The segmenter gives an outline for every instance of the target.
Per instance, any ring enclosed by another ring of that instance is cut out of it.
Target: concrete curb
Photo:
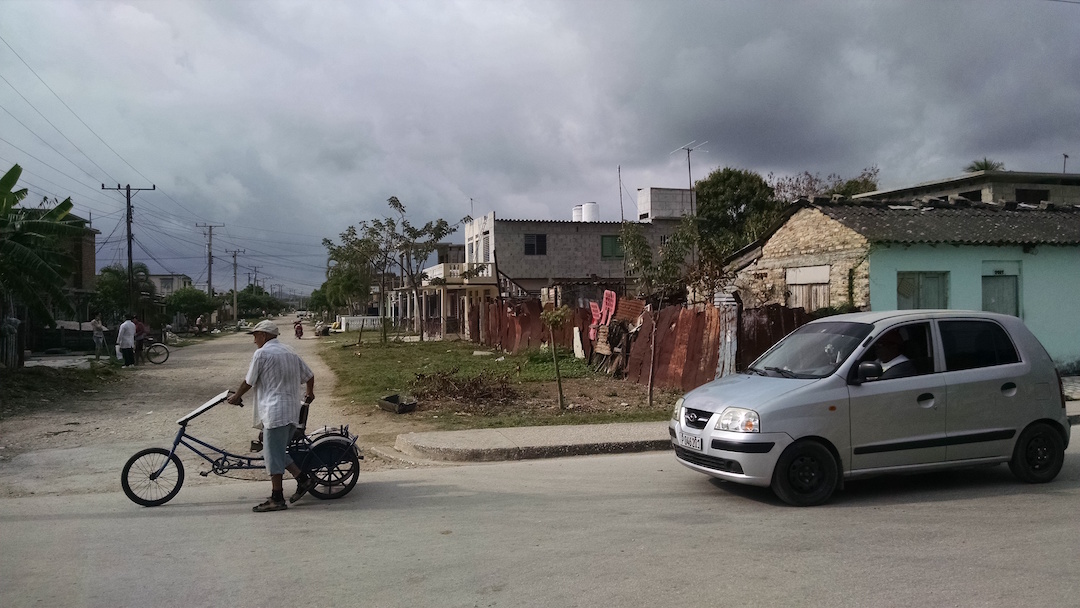
[[[393,446],[373,446],[366,449],[381,459],[411,466],[445,465],[454,463],[507,461],[602,454],[612,454],[669,450],[671,443],[667,421],[640,423],[617,423],[569,426],[522,427],[435,432],[417,432],[398,435]],[[1067,407],[1069,425],[1080,425],[1080,401],[1068,401]]]
[[[398,436],[394,446],[395,450],[407,456],[438,462],[485,462],[663,450],[670,449],[670,441],[666,422],[647,423],[621,423],[575,426],[525,427],[438,432],[409,433]]]

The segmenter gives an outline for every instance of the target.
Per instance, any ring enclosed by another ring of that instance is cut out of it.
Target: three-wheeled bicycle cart
[[[183,445],[212,465],[209,471],[199,472],[203,477],[210,474],[224,475],[235,470],[263,469],[264,461],[261,455],[240,455],[214,446],[189,434],[187,426],[190,421],[227,400],[233,391],[224,391],[178,420],[180,427],[170,448],[148,448],[135,453],[122,468],[121,479],[123,490],[129,499],[142,506],[159,506],[169,501],[179,492],[184,480],[184,466],[176,453],[178,446]],[[305,429],[309,404],[303,404],[301,411],[300,424],[287,448],[291,459],[306,473],[314,478],[317,482],[308,492],[319,499],[333,499],[342,497],[355,487],[359,473],[359,460],[364,458],[356,445],[357,437],[349,433],[348,426],[325,427],[308,434]]]

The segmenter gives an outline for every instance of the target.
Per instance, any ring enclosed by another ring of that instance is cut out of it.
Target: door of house
[[[1019,316],[1018,279],[1017,275],[991,275],[982,277],[982,310],[990,312],[996,312],[1015,316]]]

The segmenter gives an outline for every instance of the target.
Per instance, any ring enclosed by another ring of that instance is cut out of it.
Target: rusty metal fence
[[[781,338],[813,318],[802,309],[790,309],[777,305],[756,309],[742,309],[739,305],[691,307],[669,306],[656,313],[642,310],[643,302],[621,299],[618,310],[634,312],[626,314],[615,313],[612,324],[624,323],[627,331],[611,330],[611,334],[620,336],[618,343],[609,344],[590,338],[590,329],[594,329],[592,312],[583,308],[574,308],[571,321],[554,332],[554,341],[562,349],[573,350],[575,327],[581,336],[581,345],[586,359],[592,361],[595,354],[607,356],[626,347],[629,352],[616,352],[618,362],[603,367],[634,382],[648,384],[651,376],[654,387],[688,391],[712,380],[744,368]],[[484,323],[483,332],[471,331],[472,339],[487,346],[514,353],[535,349],[548,342],[548,331],[541,321],[542,306],[536,298],[518,301],[488,302],[474,306],[470,313],[477,331]],[[608,328],[598,332],[601,337],[608,335]],[[636,325],[639,312],[641,323]]]

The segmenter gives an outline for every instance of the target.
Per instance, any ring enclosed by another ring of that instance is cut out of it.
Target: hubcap
[[[810,492],[816,490],[820,484],[822,477],[822,469],[820,463],[813,457],[804,455],[798,457],[793,461],[789,471],[789,478],[794,488],[801,492]]]
[[[1038,470],[1045,469],[1049,465],[1051,458],[1051,449],[1048,441],[1044,436],[1040,435],[1035,437],[1029,442],[1027,452],[1028,461],[1033,469]]]

